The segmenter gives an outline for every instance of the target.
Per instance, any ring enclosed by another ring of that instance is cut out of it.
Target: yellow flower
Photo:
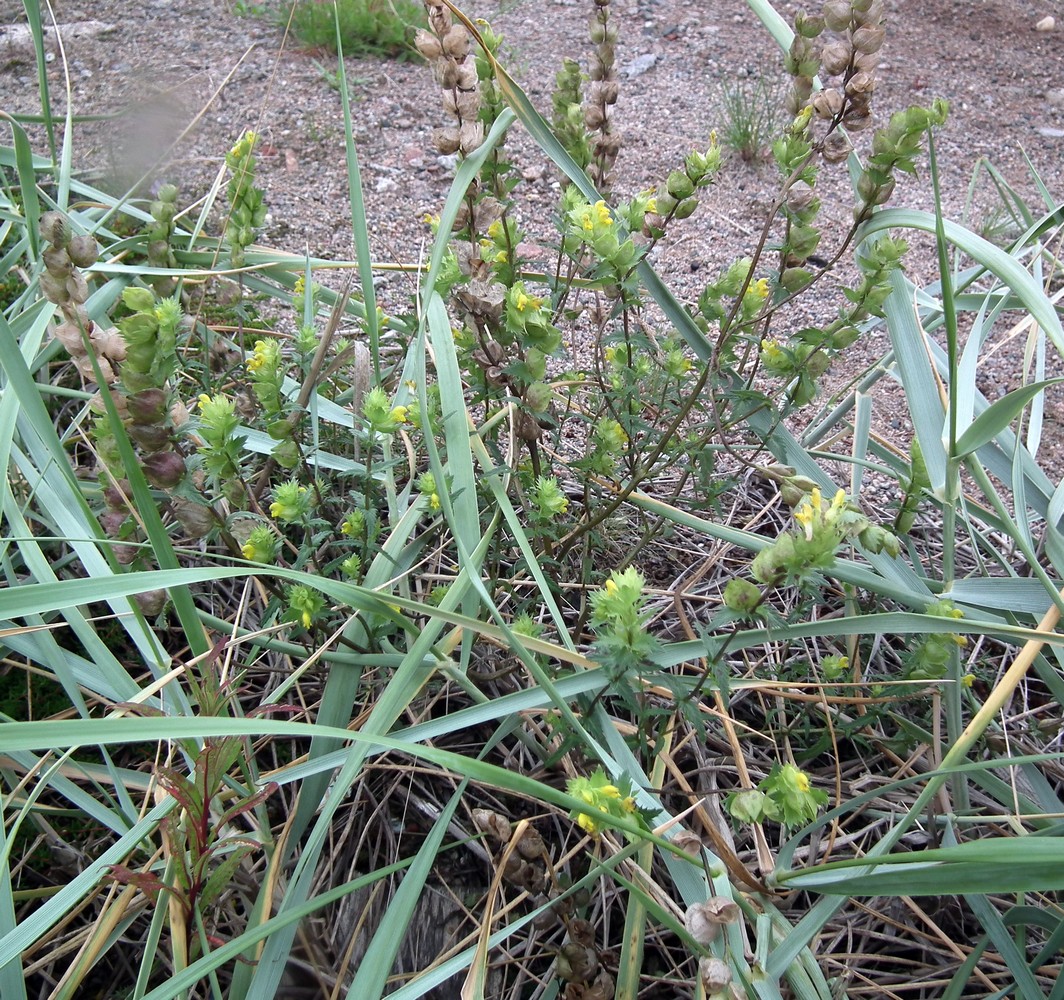
[[[808,793],[811,789],[810,781],[807,775],[803,772],[799,770],[795,775],[795,784],[799,792],[804,793]]]
[[[489,225],[487,232],[489,237],[493,240],[497,241],[503,234],[503,229],[501,219],[497,219]]]
[[[408,407],[403,405],[399,405],[392,408],[391,413],[392,418],[399,423],[404,423],[408,421]]]
[[[599,832],[599,827],[595,819],[588,815],[581,813],[576,817],[578,825],[589,834],[594,835]]]
[[[246,542],[241,548],[241,552],[244,558],[251,561],[255,555],[255,547],[250,542]]]
[[[819,511],[819,502],[815,505],[809,500],[805,500],[802,504],[794,513],[794,517],[803,528],[807,540],[813,540],[813,525]]]
[[[615,581],[611,578],[606,581],[604,585],[604,589],[608,595],[612,596],[617,593],[618,587]]]
[[[652,197],[647,201],[645,211],[648,213],[653,214],[657,214],[657,209],[656,198]]]
[[[530,301],[528,296],[520,292],[516,300],[516,307],[519,312],[523,312]]]
[[[438,493],[433,492],[429,499],[429,505],[431,510],[436,511],[440,510],[441,504]]]
[[[495,256],[495,261],[499,263],[508,263],[508,255],[506,250],[500,250]]]
[[[267,345],[265,341],[259,340],[254,344],[254,353],[247,359],[247,367],[249,371],[254,372],[260,370],[265,363],[266,359]]]
[[[302,622],[305,628],[309,629],[312,623],[312,617],[309,611],[305,610],[302,613]]]
[[[975,678],[974,674],[970,673],[966,673],[961,679],[962,685],[966,688],[972,688]]]
[[[198,402],[201,410],[205,407],[209,405],[211,401],[211,397],[207,393],[203,393],[198,396]]]
[[[761,345],[762,351],[766,362],[771,365],[778,365],[784,362],[785,356],[779,345],[778,341],[771,339],[763,339]]]
[[[597,217],[596,221],[601,225],[605,226],[609,226],[613,224],[613,220],[609,208],[603,200],[599,200],[593,207]]]
[[[612,347],[607,347],[604,352],[604,355],[607,362],[612,363],[616,356],[616,348]]]
[[[762,299],[766,298],[769,292],[769,282],[767,278],[762,278],[754,282],[752,288],[753,292],[757,297]]]

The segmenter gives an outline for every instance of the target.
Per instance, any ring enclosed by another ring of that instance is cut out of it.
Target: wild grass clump
[[[344,52],[350,56],[368,55],[394,57],[411,55],[410,36],[415,27],[425,24],[423,5],[415,0],[338,0],[335,4],[330,0],[296,0],[289,9],[286,17],[296,38],[308,46],[336,52],[338,34]]]
[[[343,58],[339,59],[356,257],[341,288],[323,282],[324,262],[260,244],[270,196],[257,171],[258,135],[244,132],[224,157],[228,177],[191,216],[173,184],[148,203],[119,206],[18,141],[1,157],[5,260],[27,279],[0,319],[4,540],[0,615],[6,665],[62,690],[66,706],[44,720],[10,719],[0,729],[6,807],[0,886],[0,995],[99,990],[94,968],[120,969],[109,990],[140,997],[407,996],[630,998],[660,987],[673,996],[839,997],[867,982],[879,993],[1053,996],[1060,969],[1060,756],[1044,750],[1060,727],[1061,493],[1037,462],[1046,353],[1064,350],[1060,318],[1031,273],[1053,237],[1053,204],[1007,253],[937,215],[891,208],[948,112],[942,101],[872,117],[884,26],[880,0],[828,0],[816,17],[799,16],[787,47],[788,117],[769,142],[779,192],[755,242],[736,246],[690,301],[679,302],[647,260],[654,246],[683,238],[727,163],[713,138],[686,152],[647,191],[619,191],[618,22],[609,0],[590,5],[586,57],[560,64],[549,126],[498,61],[502,37],[441,0],[430,0],[416,43],[439,99],[433,144],[458,159],[453,185],[427,224],[434,242],[409,309],[389,317],[377,302]],[[524,127],[564,179],[548,235],[535,237],[507,137]],[[1004,321],[1029,339],[1021,387],[991,404],[974,387],[986,343]],[[826,371],[874,327],[885,327],[892,348],[855,391],[827,395]],[[888,369],[900,379],[915,437],[899,444],[873,434],[873,386]],[[902,269],[912,228],[936,235],[942,276],[934,289],[915,289]],[[832,223],[820,196],[831,170],[853,181],[844,223]],[[817,294],[835,305],[821,327],[795,322],[796,301]],[[249,296],[274,322],[251,330],[240,311]],[[210,297],[228,302],[225,323],[212,320]],[[867,502],[871,476],[890,500]]]

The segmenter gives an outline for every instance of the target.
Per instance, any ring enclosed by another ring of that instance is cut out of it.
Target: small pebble
[[[1045,33],[1052,32],[1055,28],[1055,19],[1052,15],[1048,15],[1036,23],[1035,28],[1036,31]]]

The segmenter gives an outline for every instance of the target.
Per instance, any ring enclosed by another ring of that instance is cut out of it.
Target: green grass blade
[[[359,160],[354,137],[349,90],[343,53],[339,12],[334,0],[337,55],[337,83],[341,99],[344,123],[345,150],[353,236],[363,299],[365,307],[365,320],[376,383],[380,384],[381,378],[380,355],[380,330],[373,280],[372,265]]]
[[[1064,378],[1058,377],[1029,384],[1012,391],[995,401],[979,414],[957,440],[954,458],[963,458],[977,451],[999,435],[1023,410],[1030,402],[1047,388],[1064,382]]]
[[[943,230],[946,240],[988,269],[1013,292],[1061,352],[1064,353],[1064,330],[1059,316],[1042,288],[1019,262],[1005,251],[960,225],[949,220],[943,220]],[[935,229],[935,217],[929,213],[906,209],[885,209],[874,214],[862,229],[862,236],[866,238],[893,228],[911,228],[933,233]]]
[[[387,979],[435,861],[450,821],[467,787],[467,782],[462,781],[429,832],[403,879],[394,897],[389,904],[365,953],[348,992],[351,997],[378,997],[384,994]]]

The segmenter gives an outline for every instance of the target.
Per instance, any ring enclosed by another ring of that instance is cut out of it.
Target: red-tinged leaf
[[[198,789],[188,778],[171,768],[157,768],[156,777],[163,790],[176,799],[184,811],[194,818],[198,817],[202,814],[203,801]]]
[[[136,887],[151,899],[153,903],[158,902],[158,896],[164,892],[176,892],[173,888],[165,883],[153,873],[133,870],[124,865],[116,864],[111,866],[105,877],[112,879],[122,885],[128,885]]]
[[[222,816],[217,825],[220,829],[237,817],[253,809],[279,789],[278,782],[269,782],[259,791],[239,801]]]
[[[238,847],[221,862],[206,881],[200,893],[200,902],[202,906],[208,906],[231,882],[234,874],[241,861],[254,850],[261,847],[259,843]]]

